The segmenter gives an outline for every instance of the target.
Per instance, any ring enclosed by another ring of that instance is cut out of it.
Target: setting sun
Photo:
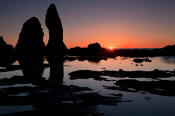
[[[113,50],[115,48],[111,46],[111,47],[108,48],[111,50]]]

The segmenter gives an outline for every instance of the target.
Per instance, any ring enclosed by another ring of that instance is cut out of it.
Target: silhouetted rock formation
[[[64,73],[63,64],[64,58],[63,60],[65,53],[66,55],[67,49],[63,41],[63,29],[61,21],[57,12],[56,6],[53,4],[51,4],[47,11],[45,22],[47,27],[49,31],[49,39],[48,43],[46,47],[46,51],[47,59],[50,65],[50,78],[48,79],[53,80],[59,82],[61,82],[63,79]]]
[[[165,46],[162,50],[163,54],[167,56],[175,56],[175,45],[167,45],[169,46]]]
[[[109,51],[106,50],[108,49],[102,48],[100,44],[96,42],[96,43],[89,44],[87,48],[83,48],[77,47],[69,49],[68,54],[70,55],[77,56],[75,55],[80,56],[105,56],[109,55]],[[111,53],[110,53],[111,55],[113,54]]]
[[[166,46],[162,49],[169,49],[174,50],[175,49],[175,45],[169,45],[167,46]]]
[[[39,21],[36,17],[32,17],[24,23],[20,34],[19,35],[19,39],[16,46],[16,50],[18,57],[19,62],[23,69],[24,76],[30,78],[28,79],[36,80],[42,77],[43,67],[44,56],[43,55],[44,48],[45,46],[43,42],[43,36],[44,34]]]
[[[0,60],[0,64],[1,66],[5,66],[9,65],[15,61],[15,54],[13,46],[6,44],[6,43],[3,38],[4,37],[0,36],[0,57],[1,55]]]
[[[101,45],[100,44],[96,42],[96,43],[89,44],[87,48],[90,49],[95,50],[96,51],[101,49]]]
[[[56,56],[63,57],[65,54],[67,50],[67,49],[63,41],[63,30],[61,21],[57,12],[56,6],[53,4],[51,4],[47,11],[45,22],[46,25],[49,31],[49,39],[48,43],[46,47],[47,55],[50,56]]]
[[[126,77],[131,78],[140,78],[140,77],[156,79],[158,78],[162,78],[173,77],[175,76],[175,71],[165,71],[156,69],[152,71],[125,71],[121,69],[117,71],[110,71],[106,70],[102,71],[84,70],[80,70],[74,71],[68,74],[71,76],[70,79],[87,79],[92,78],[96,80],[105,80],[107,79],[102,76],[105,76],[114,77],[119,78],[117,77],[124,78]]]
[[[4,40],[2,36],[0,36],[0,47],[1,49],[6,47],[7,45]]]
[[[77,56],[87,56],[88,55],[87,52],[87,48],[73,47],[75,48],[70,48],[68,51],[68,55]]]
[[[160,56],[175,56],[175,45],[169,45],[163,48],[148,49],[144,48],[146,49],[117,49],[113,51],[110,51],[104,48],[100,48],[102,47],[97,43],[92,43],[94,44],[89,44],[87,48],[82,48],[78,47],[72,48],[68,50],[68,54],[74,56],[97,56],[114,57],[119,56],[136,57],[146,57],[151,56],[149,57]]]

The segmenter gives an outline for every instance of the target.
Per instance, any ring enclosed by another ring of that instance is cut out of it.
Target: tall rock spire
[[[64,56],[65,53],[67,49],[63,41],[63,29],[60,17],[59,16],[55,5],[53,4],[51,4],[48,9],[46,15],[45,23],[49,31],[49,40],[46,48],[47,50],[47,54],[50,55],[63,56]]]
[[[46,47],[46,52],[48,61],[50,65],[50,76],[49,80],[55,81],[57,82],[61,82],[63,81],[64,73],[63,63],[64,61],[64,56],[66,53],[67,49],[63,41],[63,29],[62,24],[60,19],[55,5],[53,4],[51,4],[48,9],[47,12],[45,22],[47,27],[49,31],[49,39],[48,43]]]

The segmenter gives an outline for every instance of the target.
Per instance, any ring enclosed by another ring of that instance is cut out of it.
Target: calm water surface
[[[123,100],[130,100],[133,102],[122,102],[120,103],[116,106],[109,106],[99,105],[98,107],[99,111],[104,112],[108,115],[111,116],[125,116],[129,115],[136,116],[156,116],[154,115],[163,116],[171,115],[174,116],[175,114],[175,109],[174,111],[175,103],[175,97],[159,96],[161,95],[149,94],[150,93],[143,94],[140,92],[134,93],[130,92],[126,92],[114,90],[108,90],[103,87],[104,85],[106,86],[110,86],[114,85],[115,81],[97,81],[93,79],[84,79],[70,80],[69,77],[68,73],[78,70],[98,70],[96,71],[105,70],[117,70],[122,69],[128,71],[142,70],[145,71],[151,71],[155,69],[164,70],[174,70],[175,68],[175,57],[155,57],[149,58],[153,61],[151,62],[145,62],[141,63],[144,65],[138,64],[133,62],[133,58],[116,57],[115,59],[101,60],[101,61],[97,63],[86,61],[78,61],[78,60],[70,62],[66,62],[65,65],[66,65],[64,69],[65,71],[65,75],[64,80],[65,84],[70,85],[77,85],[79,86],[92,88],[95,91],[103,95],[109,95],[113,93],[117,94],[122,92],[123,96]],[[149,78],[140,78],[136,80],[145,81],[154,81],[153,79]],[[122,78],[114,78],[105,76],[110,80],[115,80],[124,79]],[[165,80],[175,80],[175,76],[170,78],[164,79]],[[47,71],[50,69],[46,69],[45,75],[49,76]],[[128,78],[123,78],[126,79],[130,79]]]
[[[147,93],[143,94],[142,92],[134,92],[136,93],[113,90],[108,90],[103,87],[104,86],[113,86],[116,80],[125,79],[130,79],[128,78],[119,78],[104,76],[109,80],[114,80],[112,81],[99,81],[92,79],[82,79],[70,80],[68,74],[73,71],[82,70],[94,70],[98,71],[105,70],[112,70],[116,71],[120,69],[122,69],[128,71],[142,70],[143,71],[151,71],[155,69],[164,70],[175,70],[175,57],[151,57],[152,62],[144,62],[140,64],[135,63],[133,62],[133,58],[125,57],[118,57],[114,58],[111,58],[106,60],[102,60],[98,62],[82,61],[74,60],[76,61],[66,61],[64,64],[64,84],[69,85],[74,85],[84,87],[88,87],[99,93],[103,95],[117,94],[119,93],[123,94],[122,100],[128,100],[132,102],[122,102],[117,104],[119,105],[113,106],[99,105],[98,108],[99,111],[104,113],[109,116],[125,116],[129,115],[136,116],[156,116],[154,115],[163,116],[174,116],[175,114],[175,109],[174,111],[175,103],[175,97],[171,97],[163,96],[152,94]],[[0,79],[5,78],[10,78],[15,75],[23,75],[21,70],[15,70],[17,71],[4,72],[0,73]],[[50,69],[46,68],[43,73],[43,77],[47,79],[49,78]],[[142,81],[156,81],[156,80],[149,78],[137,78],[137,80]],[[175,76],[170,78],[166,78],[163,80],[175,80]],[[0,112],[4,111],[0,106]],[[18,64],[17,62],[14,64]]]

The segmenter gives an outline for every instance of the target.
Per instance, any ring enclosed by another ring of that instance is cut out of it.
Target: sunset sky
[[[175,0],[0,0],[0,35],[4,35],[3,36],[6,42],[15,46],[17,42],[19,33],[20,33],[23,23],[28,19],[34,16],[38,17],[42,25],[44,32],[44,41],[47,45],[48,37],[48,31],[45,25],[45,16],[47,9],[51,3],[55,3],[59,14],[63,24],[64,34],[64,41],[68,48],[79,46],[84,47],[91,43],[98,42],[104,47],[108,48],[112,47],[117,48],[158,48],[163,47],[169,44],[175,44]]]

